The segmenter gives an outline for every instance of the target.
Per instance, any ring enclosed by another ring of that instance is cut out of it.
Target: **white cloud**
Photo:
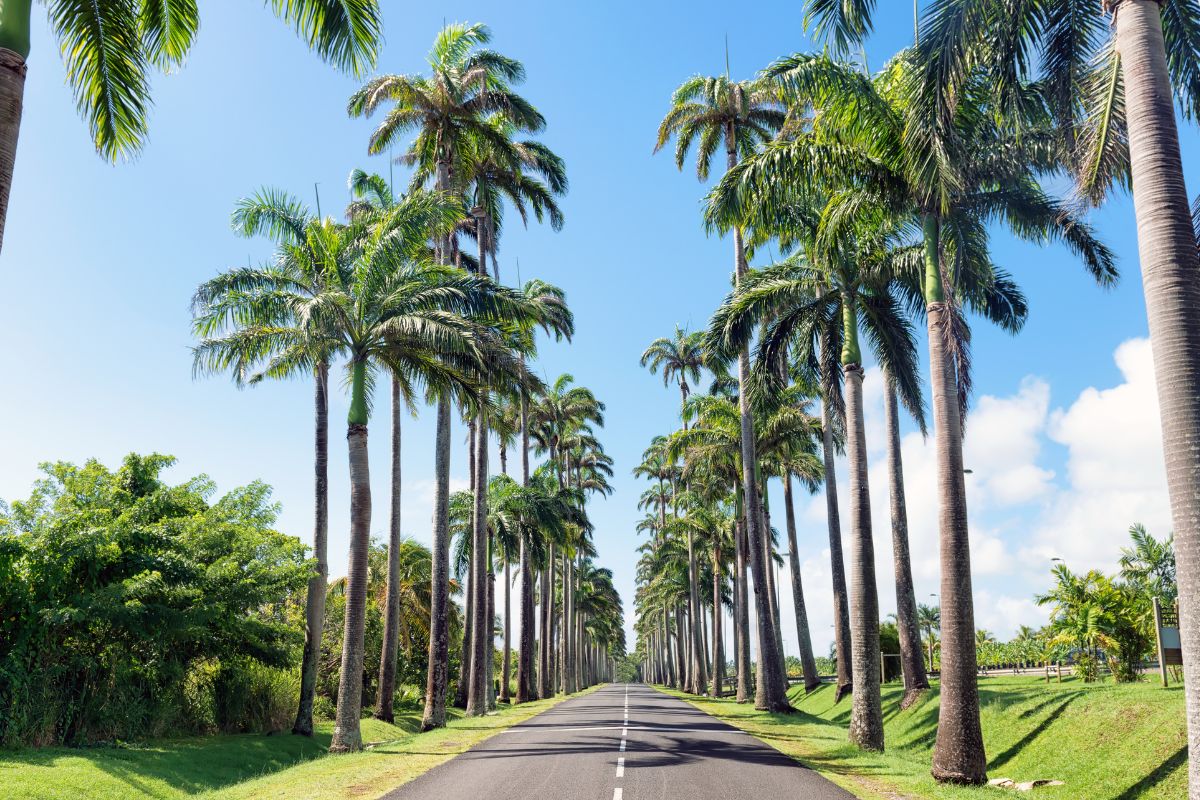
[[[1149,340],[1135,339],[1121,344],[1114,356],[1124,382],[1107,389],[1087,388],[1067,410],[1056,410],[1050,417],[1048,436],[1068,449],[1067,467],[1068,486],[1058,493],[1037,526],[1026,550],[1044,558],[1061,557],[1077,568],[1112,569],[1122,547],[1128,540],[1128,526],[1139,521],[1161,537],[1171,530],[1157,398]]]
[[[1074,568],[1114,570],[1130,524],[1142,521],[1157,535],[1166,535],[1170,527],[1152,361],[1148,339],[1125,341],[1113,354],[1123,380],[1114,387],[1084,389],[1067,407],[1052,410],[1050,383],[1034,376],[1025,377],[1012,395],[981,396],[972,411],[964,444],[970,524],[977,624],[1007,638],[1020,624],[1041,625],[1047,616],[1031,599],[1047,582],[1051,556],[1063,558]],[[935,441],[912,431],[901,442],[914,579],[919,600],[927,603],[938,588],[939,568]],[[882,409],[882,379],[877,369],[866,372],[864,397],[870,464],[869,476],[881,614],[894,610],[894,597],[888,479]],[[821,651],[832,621],[824,495],[820,493],[801,503],[799,514],[801,560],[814,644]],[[844,549],[849,553],[848,506],[841,496]],[[838,459],[839,486],[847,486],[844,459]],[[787,613],[784,630],[795,625]],[[790,610],[790,593],[783,606]]]

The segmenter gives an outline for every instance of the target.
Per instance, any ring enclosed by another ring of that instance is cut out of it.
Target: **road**
[[[853,796],[769,746],[679,700],[640,684],[612,684],[588,695],[569,700],[495,736],[386,795],[386,800],[570,800],[590,798],[597,800],[738,800],[743,797],[758,800],[853,800]]]

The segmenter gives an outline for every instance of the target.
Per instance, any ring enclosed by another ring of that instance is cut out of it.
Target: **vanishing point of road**
[[[610,684],[590,694],[568,700],[491,738],[386,795],[384,800],[553,800],[583,798],[598,800],[785,800],[854,800],[852,795],[811,770],[747,734],[721,722],[686,703],[641,684]]]

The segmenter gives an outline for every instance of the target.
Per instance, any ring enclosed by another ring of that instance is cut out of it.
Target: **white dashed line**
[[[624,757],[619,757],[617,763],[616,772],[616,776],[618,779],[623,777],[625,768],[625,761]]]
[[[613,800],[622,800],[623,792],[622,788],[618,787],[614,789]]]

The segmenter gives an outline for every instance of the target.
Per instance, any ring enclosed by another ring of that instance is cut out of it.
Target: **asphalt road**
[[[491,738],[386,795],[386,800],[522,800],[591,798],[595,800],[775,800],[854,800],[852,795],[760,741],[717,720],[686,703],[641,684],[612,684],[584,697],[571,699]]]

